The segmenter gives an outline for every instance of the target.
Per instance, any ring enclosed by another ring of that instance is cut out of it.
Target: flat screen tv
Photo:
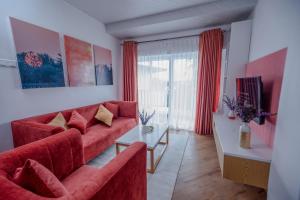
[[[252,77],[238,78],[236,80],[236,99],[240,98],[245,99],[246,97],[250,104],[254,106],[256,110],[257,113],[261,113],[264,109],[263,108],[263,84],[261,79],[261,75],[256,77]],[[261,116],[255,118],[254,121],[259,124],[264,124],[265,117]]]

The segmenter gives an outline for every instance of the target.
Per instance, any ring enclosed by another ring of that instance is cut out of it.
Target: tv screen
[[[239,99],[237,98],[247,99],[248,103],[249,103],[255,107],[257,113],[261,113],[263,110],[262,105],[263,107],[263,84],[260,76],[257,77],[253,77],[237,78],[236,81],[236,98]],[[264,122],[264,117],[261,116],[256,118],[255,117],[254,121],[259,124],[263,124]]]

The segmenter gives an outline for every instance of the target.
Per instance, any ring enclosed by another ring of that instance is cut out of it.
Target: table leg
[[[120,148],[118,143],[116,143],[116,154],[118,155],[120,152]]]
[[[168,145],[169,141],[169,129],[165,131],[166,140],[165,142],[161,141],[159,141],[159,144],[163,144],[164,146],[161,153],[160,154],[155,161],[155,156],[154,154],[155,148],[152,149],[148,148],[147,151],[149,151],[150,157],[150,168],[147,168],[147,172],[152,173],[152,175],[155,171],[157,167],[157,166],[161,159]],[[129,145],[125,145],[117,143],[116,144],[116,154],[119,154],[120,152],[120,146],[125,146],[127,147]]]
[[[169,144],[169,128],[166,133],[166,144]]]
[[[159,142],[159,144],[168,145],[169,141],[169,130],[170,129],[166,130],[164,134],[165,136],[165,141],[162,140],[164,140],[164,136]]]
[[[149,172],[152,173],[154,173],[155,169],[154,156],[154,149],[151,149],[149,150],[150,154],[150,168]]]

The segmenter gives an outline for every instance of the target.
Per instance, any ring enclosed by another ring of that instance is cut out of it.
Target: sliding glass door
[[[140,112],[144,110],[149,113],[155,110],[155,114],[152,120],[152,123],[169,123],[170,128],[194,130],[195,112],[196,88],[197,83],[198,55],[198,42],[197,38],[192,38],[178,41],[168,41],[146,44],[139,48],[138,54],[138,94],[139,108]]]
[[[182,129],[193,130],[194,127],[195,115],[196,87],[197,79],[198,52],[188,52],[181,54],[175,54],[170,56],[171,60],[170,87],[169,115],[168,121],[171,127],[177,129]]]
[[[144,109],[145,112],[151,113],[155,110],[155,115],[151,122],[158,123],[165,123],[168,119],[168,115],[169,109],[168,111],[169,101],[169,73],[170,63],[169,59],[158,56],[143,56],[138,58],[138,88],[139,106],[139,110],[141,113]]]

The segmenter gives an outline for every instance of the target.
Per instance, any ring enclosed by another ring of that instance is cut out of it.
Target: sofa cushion
[[[105,107],[112,113],[113,113],[113,117],[114,119],[118,118],[119,114],[119,105],[117,104],[115,104],[107,102],[107,103],[104,104]]]
[[[82,139],[84,150],[84,157],[86,161],[89,161],[101,152],[105,150],[107,147],[111,145],[111,139],[108,133],[109,132],[97,131],[99,130],[92,131],[89,129],[93,129],[93,128],[98,125],[94,125],[88,129],[86,134],[82,135]]]
[[[112,113],[106,108],[102,105],[100,105],[98,111],[95,116],[96,119],[100,121],[109,126],[111,126],[112,125],[113,113]]]
[[[42,196],[49,197],[59,197],[63,196],[67,194],[67,192],[65,188],[51,171],[50,171],[45,167],[36,161],[29,159],[25,162],[25,163],[23,167],[17,168],[14,175],[12,179],[15,183],[21,186],[26,189],[31,191]]]
[[[114,140],[122,135],[137,125],[135,119],[131,118],[124,117],[120,117],[116,119],[115,119],[111,127],[101,124],[97,124],[87,129],[87,134],[99,134],[99,133],[107,135]]]
[[[136,121],[132,118],[120,117],[116,119],[115,119],[111,127],[109,127],[103,124],[97,124],[92,126],[88,128],[86,134],[82,135],[82,138],[84,150],[85,160],[88,161],[113,144],[115,139],[119,137],[135,126],[136,126]]]
[[[80,115],[75,109],[72,113],[71,117],[67,125],[72,128],[76,128],[77,129],[83,134],[87,133],[86,132],[87,125],[88,121],[81,115]]]
[[[72,173],[72,174],[62,181],[62,183],[67,190],[72,196],[76,196],[78,200],[79,199],[90,199],[97,193],[100,188],[98,183],[104,182],[106,181],[104,181],[106,177],[101,177],[99,171],[97,168],[85,165],[81,167]]]
[[[66,120],[65,119],[62,113],[60,111],[48,124],[48,125],[60,127],[64,129],[65,130],[67,130],[68,129]]]
[[[123,117],[136,118],[137,116],[137,104],[136,102],[126,101],[120,101],[119,103],[118,101],[119,109],[119,116]]]

